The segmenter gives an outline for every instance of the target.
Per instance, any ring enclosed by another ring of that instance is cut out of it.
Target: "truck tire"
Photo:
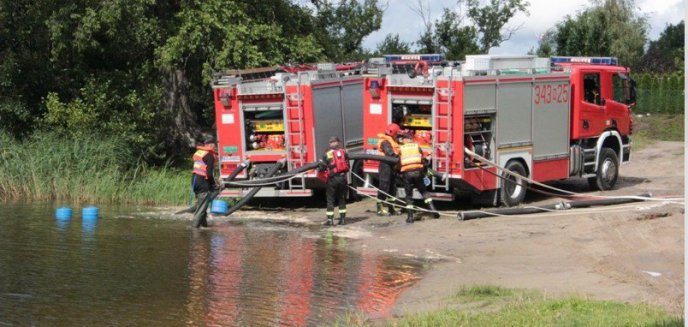
[[[502,204],[508,207],[515,206],[521,203],[525,197],[526,191],[526,182],[519,178],[504,173],[505,180],[502,180],[502,185],[499,192],[500,194],[500,200]],[[522,176],[526,176],[526,170],[522,163],[516,160],[513,160],[508,162],[505,168],[513,172]]]
[[[603,147],[600,152],[598,164],[595,177],[588,178],[588,183],[593,190],[610,190],[614,187],[618,177],[619,167],[619,161],[616,152],[610,148]]]

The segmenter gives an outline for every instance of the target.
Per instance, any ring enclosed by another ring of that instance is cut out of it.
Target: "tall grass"
[[[86,137],[79,139],[64,138],[52,133],[39,133],[23,141],[17,141],[6,135],[0,133],[0,200],[62,200],[76,202],[164,204],[182,204],[188,196],[189,178],[188,172],[171,169],[169,167],[151,168],[136,160],[123,141],[113,138]]]

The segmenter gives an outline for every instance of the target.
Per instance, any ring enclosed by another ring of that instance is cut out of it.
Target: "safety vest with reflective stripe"
[[[400,156],[401,172],[411,171],[418,170],[423,168],[422,157],[418,143],[408,143],[403,145],[402,145],[400,150],[401,154]]]
[[[383,142],[381,141],[388,141],[392,147],[393,150],[396,155],[399,155],[400,151],[400,148],[398,143],[391,137],[385,134],[381,133],[377,135],[379,139],[377,146],[378,153],[383,156],[385,155],[384,151],[383,151],[381,146]]]
[[[198,147],[196,152],[194,153],[193,158],[194,163],[193,164],[193,174],[203,177],[207,179],[208,177],[207,166],[203,159],[207,154],[212,152],[202,147]]]

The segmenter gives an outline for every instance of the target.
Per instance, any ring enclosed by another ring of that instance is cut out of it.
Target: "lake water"
[[[423,269],[422,262],[385,256],[374,256],[350,250],[349,240],[332,236],[326,229],[252,222],[224,223],[207,230],[191,230],[188,221],[157,219],[131,213],[131,208],[101,208],[101,217],[95,221],[81,220],[78,207],[70,221],[59,221],[54,218],[54,206],[50,204],[0,204],[0,326],[55,325],[226,326],[301,326],[328,323],[347,312],[358,312],[374,317],[388,317],[399,294],[418,280]]]

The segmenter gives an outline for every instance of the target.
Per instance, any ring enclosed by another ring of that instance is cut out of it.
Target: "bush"
[[[683,75],[678,73],[658,75],[644,73],[642,74],[637,74],[633,76],[637,83],[637,102],[634,111],[641,113],[684,113],[684,88],[683,90],[684,80]]]

